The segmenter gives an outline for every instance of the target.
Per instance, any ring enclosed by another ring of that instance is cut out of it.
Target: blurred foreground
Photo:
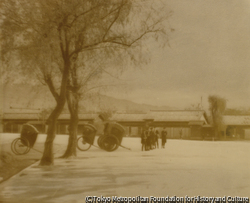
[[[78,151],[78,157],[74,159],[55,159],[55,167],[37,167],[37,162],[19,173],[10,179],[0,184],[0,201],[7,202],[85,202],[85,196],[132,196],[132,197],[140,195],[146,197],[154,196],[161,197],[174,196],[185,197],[186,195],[191,196],[248,196],[250,189],[250,142],[233,141],[235,142],[208,141],[168,140],[165,149],[156,149],[149,151],[141,151],[140,138],[130,138],[124,137],[122,144],[132,149],[130,151],[119,147],[115,152],[107,152],[92,146],[88,151],[84,152]],[[60,156],[66,148],[67,140],[67,136],[57,136],[55,142],[59,147],[55,156],[56,157]],[[1,139],[2,143],[9,145],[16,135],[11,135],[3,134]],[[37,144],[43,143],[46,136],[39,134]]]

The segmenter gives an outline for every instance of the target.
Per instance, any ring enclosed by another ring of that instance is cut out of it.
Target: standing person
[[[153,127],[151,127],[149,133],[149,138],[148,136],[149,140],[148,142],[149,148],[150,149],[154,149],[155,143],[155,134],[153,130]]]
[[[155,143],[157,147],[158,148],[159,148],[159,144],[158,140],[159,136],[159,131],[157,129],[155,132]]]
[[[148,132],[146,144],[146,150],[148,150],[152,149],[151,142],[152,138],[151,140],[152,136],[152,128],[150,127]]]
[[[141,150],[144,151],[142,150],[146,151],[147,149],[147,144],[148,130],[148,126],[146,125],[142,131],[141,136],[141,142],[142,146]]]
[[[162,148],[165,148],[165,144],[167,140],[167,131],[165,127],[164,127],[161,133],[162,139]]]
[[[153,126],[151,136],[151,146],[154,150],[156,148],[156,144],[155,141],[156,141],[155,137],[156,133],[155,135],[155,129]]]
[[[183,136],[182,127],[179,132],[181,140],[182,138],[183,140],[182,134]]]

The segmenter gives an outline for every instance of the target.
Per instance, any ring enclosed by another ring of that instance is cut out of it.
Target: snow
[[[120,147],[115,152],[107,152],[94,147],[85,152],[78,151],[78,157],[74,159],[55,159],[55,167],[37,167],[38,163],[29,167],[9,180],[0,185],[0,199],[13,202],[85,202],[85,196],[99,196],[110,197],[114,196],[133,197],[139,196],[146,197],[154,196],[157,197],[170,197],[174,196],[183,197],[187,195],[190,197],[196,196],[215,197],[233,196],[248,197],[250,193],[250,142],[236,141],[226,142],[175,140],[168,140],[165,149],[160,148],[149,151],[141,151],[140,138],[126,138],[122,140],[122,145],[131,148],[131,151]],[[62,153],[67,143],[67,136],[60,136],[56,138],[55,143],[60,144],[62,148],[58,155]],[[6,144],[19,135],[7,134],[3,134],[1,140]],[[46,137],[45,135],[39,135],[37,142],[44,142]]]

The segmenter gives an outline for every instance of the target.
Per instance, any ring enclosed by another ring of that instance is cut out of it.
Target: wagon
[[[37,138],[38,132],[39,134],[38,130],[32,125],[30,124],[24,124],[22,127],[20,138],[17,138],[13,140],[11,144],[11,148],[12,152],[16,154],[16,155],[20,155],[27,154],[34,145]]]

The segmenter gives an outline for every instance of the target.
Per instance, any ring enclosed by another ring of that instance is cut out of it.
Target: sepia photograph
[[[0,0],[0,203],[249,203],[250,191],[250,0],[37,0]]]

